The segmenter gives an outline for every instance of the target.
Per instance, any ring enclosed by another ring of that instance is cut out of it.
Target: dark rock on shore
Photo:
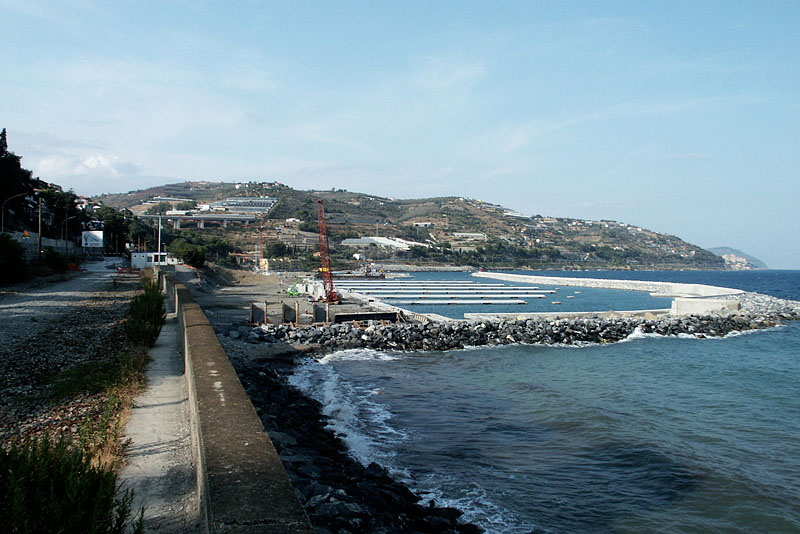
[[[774,326],[785,320],[800,320],[800,309],[788,309],[777,311],[744,311],[740,313],[722,313],[705,316],[665,316],[656,319],[592,317],[554,320],[528,319],[509,321],[403,323],[378,324],[362,327],[352,324],[338,324],[317,326],[266,325],[252,329],[246,338],[251,343],[263,342],[273,345],[313,346],[316,353],[359,348],[408,351],[419,350],[452,350],[472,346],[515,344],[571,344],[616,342],[626,338],[635,331],[665,335],[691,334],[700,337],[722,336],[734,331],[741,331]]]
[[[365,467],[351,457],[345,444],[326,427],[327,422],[318,402],[305,396],[298,390],[288,384],[285,378],[291,371],[293,363],[288,360],[274,360],[258,366],[236,366],[239,376],[289,474],[300,499],[319,534],[335,533],[396,534],[413,532],[437,534],[471,534],[483,531],[475,525],[458,522],[461,512],[455,509],[421,505],[419,497],[404,485],[394,480],[383,467],[373,463]]]

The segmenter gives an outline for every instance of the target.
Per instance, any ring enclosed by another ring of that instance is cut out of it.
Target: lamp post
[[[67,221],[69,220],[77,217],[77,215],[72,215],[74,216],[67,217],[62,224],[62,232],[64,236],[65,246],[65,258],[68,258],[68,242]]]
[[[162,230],[161,222],[162,224],[161,218],[161,214],[159,214],[158,224],[157,255],[157,260],[160,264],[161,258],[161,228]]]
[[[0,218],[1,219],[0,224],[0,233],[4,233],[4,223],[5,207],[6,203],[12,199],[23,196],[27,195],[29,193],[19,193],[21,194],[14,195],[6,199],[2,204],[2,215]]]
[[[38,197],[38,243],[37,258],[41,261],[42,247],[42,199],[40,195]],[[50,189],[44,188],[39,189],[34,189],[34,192],[39,193],[48,191]]]

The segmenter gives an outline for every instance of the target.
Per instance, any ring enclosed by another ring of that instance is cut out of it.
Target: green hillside
[[[277,199],[277,203],[260,226],[264,231],[260,238],[266,243],[283,241],[296,251],[300,242],[305,253],[313,246],[317,224],[317,199],[323,199],[335,257],[342,263],[348,262],[354,252],[364,253],[369,260],[395,260],[426,264],[466,264],[475,266],[592,269],[725,269],[725,262],[722,258],[676,237],[615,221],[596,221],[515,214],[501,206],[463,197],[444,197],[420,199],[394,199],[336,189],[317,191],[296,190],[276,182],[225,183],[221,182],[183,182],[123,194],[105,195],[92,199],[119,209],[130,209],[135,213],[142,213],[147,206],[143,203],[156,197],[188,198],[202,204],[234,196],[268,196]],[[401,238],[423,244],[404,252],[368,247],[342,247],[339,243],[346,237],[376,236]],[[245,249],[252,240],[253,228],[229,226],[222,234]],[[290,232],[285,221],[291,217],[301,221],[296,230]]]

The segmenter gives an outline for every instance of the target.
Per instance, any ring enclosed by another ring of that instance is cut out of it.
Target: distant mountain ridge
[[[300,230],[316,231],[317,199],[323,199],[332,244],[341,246],[343,239],[370,236],[397,237],[421,244],[404,256],[410,261],[422,263],[453,263],[488,267],[554,269],[726,269],[725,259],[675,236],[612,220],[589,220],[535,215],[530,217],[495,204],[457,196],[416,199],[395,199],[337,189],[303,191],[275,182],[248,182],[240,183],[195,181],[171,184],[120,194],[104,195],[92,198],[119,209],[131,209],[135,214],[145,211],[154,197],[194,200],[200,205],[234,196],[268,196],[278,200],[267,216],[267,227],[275,228],[289,224],[287,220],[300,220]],[[349,255],[357,251],[377,260],[387,254],[373,249],[350,250]],[[274,239],[283,240],[287,232],[276,232]],[[343,258],[348,247],[341,247]]]
[[[707,250],[723,258],[726,262],[726,266],[731,269],[736,270],[765,269],[769,267],[762,261],[737,249],[729,247],[714,247]]]

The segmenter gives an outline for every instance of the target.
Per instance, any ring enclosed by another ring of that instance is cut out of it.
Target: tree
[[[128,231],[131,241],[135,244],[141,242],[146,250],[153,250],[157,247],[153,235],[153,231],[151,227],[143,223],[137,219],[133,219],[128,226]]]
[[[193,244],[201,245],[205,253],[207,258],[214,256],[216,259],[225,258],[232,252],[236,250],[234,246],[226,240],[216,237],[206,237],[201,234],[196,234],[197,238],[192,240]]]
[[[189,245],[189,247],[185,250],[183,255],[181,258],[184,262],[196,268],[200,268],[205,264],[206,258],[205,252],[201,248],[194,245]]]
[[[278,241],[279,242],[271,242],[265,245],[265,256],[269,258],[273,258],[282,257],[286,255],[288,251],[288,247],[283,243]]]
[[[17,195],[22,195],[9,201],[5,207],[7,211],[6,216],[10,211],[18,215],[12,219],[6,218],[6,227],[14,227],[14,221],[20,221],[21,218],[19,214],[23,212],[20,208],[24,207],[28,201],[23,194],[33,194],[33,190],[36,185],[31,172],[21,167],[21,157],[8,150],[6,130],[4,128],[0,134],[0,203]],[[30,224],[32,220],[27,220],[21,225]]]
[[[319,231],[318,220],[305,220],[297,227],[302,231],[314,233],[318,233]]]
[[[131,212],[125,210],[127,214],[116,210],[107,206],[102,206],[95,211],[95,215],[103,222],[103,227],[105,248],[107,252],[112,253],[124,252],[129,222],[125,216]]]
[[[48,206],[54,216],[54,225],[48,229],[47,233],[52,237],[60,238],[63,231],[72,229],[74,234],[76,229],[80,228],[82,223],[89,220],[88,214],[83,210],[77,207],[76,201],[78,197],[73,191],[63,192],[58,185],[51,185],[48,189],[40,193],[44,203]],[[69,218],[71,222],[65,225],[63,222]]]
[[[159,202],[158,204],[154,205],[147,209],[145,213],[149,215],[162,215],[171,210],[173,206],[168,202]]]
[[[4,233],[0,235],[0,273],[4,273],[0,278],[0,285],[8,283],[14,283],[23,280],[28,277],[28,273],[24,258],[25,248],[8,234]]]
[[[189,265],[198,268],[203,266],[206,260],[206,256],[204,248],[188,242],[182,238],[177,238],[169,246],[168,251],[174,256],[180,259]]]
[[[175,257],[182,258],[182,256],[187,249],[190,244],[183,238],[177,238],[171,242],[167,248],[170,253]]]

